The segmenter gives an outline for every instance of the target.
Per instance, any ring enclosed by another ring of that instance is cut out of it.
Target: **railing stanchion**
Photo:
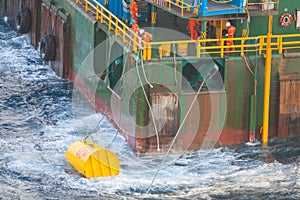
[[[220,40],[221,52],[221,56],[220,54],[221,58],[224,58],[224,40],[222,39]]]
[[[283,48],[282,36],[279,36],[278,39],[278,53],[281,54],[282,54]]]
[[[85,11],[88,12],[89,10],[88,6],[89,2],[86,0],[85,3]]]

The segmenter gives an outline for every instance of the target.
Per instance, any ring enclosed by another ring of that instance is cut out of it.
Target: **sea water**
[[[300,199],[300,139],[296,138],[285,140],[271,140],[269,146],[264,149],[259,143],[252,145],[243,144],[233,147],[226,147],[209,150],[170,156],[166,163],[159,172],[152,185],[150,185],[164,157],[160,156],[136,157],[123,138],[109,122],[106,118],[96,112],[82,99],[76,100],[77,110],[82,109],[81,115],[74,114],[74,94],[72,82],[60,78],[40,59],[39,54],[31,45],[28,35],[18,35],[2,20],[0,20],[0,199],[98,199]],[[87,136],[90,140],[111,150],[119,157],[121,165],[120,175],[113,177],[86,179],[65,161],[65,153],[70,144]]]

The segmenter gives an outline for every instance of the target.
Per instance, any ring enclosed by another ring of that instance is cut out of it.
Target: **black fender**
[[[40,44],[40,52],[41,58],[45,61],[51,61],[55,59],[56,49],[56,45],[55,36],[53,35],[44,34],[41,39]]]
[[[19,33],[24,34],[29,32],[31,28],[31,13],[29,8],[25,7],[22,7],[17,11],[15,19],[16,27],[16,28]]]

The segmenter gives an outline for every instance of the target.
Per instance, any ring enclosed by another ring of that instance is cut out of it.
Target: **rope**
[[[153,85],[149,82],[145,72],[144,66],[143,59],[141,59],[141,64],[143,72],[144,77],[147,84],[152,88],[153,88]],[[140,49],[141,53],[141,58],[143,58],[143,51],[141,50]]]
[[[147,95],[145,90],[139,73],[138,66],[138,61],[140,52],[139,50],[138,55],[136,61],[136,67],[138,78],[142,88],[144,96],[145,96],[147,104],[148,105],[151,116],[153,122],[156,135],[157,143],[157,151],[160,151],[160,144],[158,132],[157,128],[153,114],[151,106]],[[142,58],[142,53],[141,55],[141,60]]]
[[[177,131],[175,136],[172,141],[170,147],[168,149],[167,153],[164,158],[156,172],[150,184],[146,193],[147,195],[150,191],[152,186],[158,175],[170,153],[171,149],[173,146],[180,132],[181,128],[182,128],[184,123],[188,116],[191,111],[192,108],[197,99],[197,95],[201,90],[205,82],[215,74],[216,72],[214,73],[213,74],[211,70],[211,73],[205,77],[205,78],[201,84],[191,104],[191,105],[188,110],[187,113],[184,118]]]
[[[132,101],[130,102],[134,103],[134,100],[131,98],[132,97],[125,93],[122,94],[130,100],[128,101]],[[98,75],[93,75],[89,76],[85,76],[82,78],[87,79],[88,79],[96,77],[98,77]],[[140,114],[142,114],[142,112],[140,111],[136,111]],[[109,71],[112,72],[114,71]]]
[[[104,115],[102,115],[102,117],[97,124],[93,130],[85,132],[87,133],[85,134],[88,134],[85,138],[84,140],[87,140],[91,135],[92,134],[98,130],[100,128],[101,131],[100,125],[102,122],[104,118]]]
[[[257,71],[257,59],[258,47],[256,46],[256,64],[254,65],[251,60],[250,60],[248,56],[244,55],[243,58],[243,59],[245,63],[247,68],[251,74],[255,77],[257,76],[255,75]],[[255,73],[254,73],[249,64],[249,61],[255,68]],[[256,45],[257,44],[257,38],[255,41]]]
[[[247,14],[247,27],[246,25],[247,32],[246,36],[247,38],[249,34],[249,30],[250,18],[250,14],[247,8],[245,8],[245,10]]]
[[[254,76],[254,73],[250,67],[246,56],[244,54],[243,58],[244,62],[245,62],[246,66],[250,73]]]
[[[118,133],[117,129],[116,131],[115,129],[115,135],[111,143],[106,146],[105,148],[108,149],[114,142],[117,137]]]

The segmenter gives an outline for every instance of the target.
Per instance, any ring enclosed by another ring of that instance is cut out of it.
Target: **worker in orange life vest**
[[[233,26],[232,26],[230,22],[227,22],[226,24],[227,30],[227,34],[225,35],[229,38],[234,38],[234,35],[236,31],[236,28]],[[231,47],[229,46],[234,46],[234,41],[232,40],[227,40],[226,42],[226,46]],[[233,47],[229,48],[226,48],[226,51],[229,51],[231,49],[233,51],[235,51],[235,48]]]
[[[198,36],[197,27],[198,26],[202,24],[198,21],[190,19],[188,23],[188,28],[190,32],[190,36],[192,40],[197,40]]]
[[[138,24],[137,23],[133,23],[131,29],[132,27],[132,31],[138,34],[139,34],[140,28]]]
[[[138,6],[136,0],[134,0],[130,2],[130,9],[131,19],[136,21],[137,24],[138,20],[137,22],[138,10]]]
[[[150,42],[153,38],[152,34],[151,34],[148,32],[144,31],[144,29],[140,29],[140,32],[139,32],[142,37],[142,41],[143,40],[146,42]]]

